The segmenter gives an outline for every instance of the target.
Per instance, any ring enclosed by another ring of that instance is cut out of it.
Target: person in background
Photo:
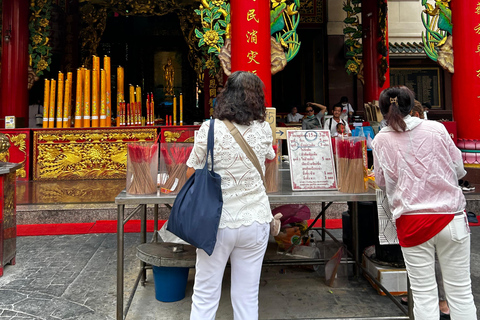
[[[338,104],[333,106],[333,117],[329,119],[326,121],[323,129],[325,130],[329,130],[331,135],[331,136],[335,136],[337,132],[337,125],[341,123],[344,125],[345,130],[344,134],[351,135],[351,131],[350,129],[347,121],[343,119],[341,119],[342,107]]]
[[[275,159],[276,154],[272,146],[272,133],[269,123],[264,121],[266,112],[263,84],[259,77],[250,72],[238,71],[230,75],[222,92],[218,95],[216,107],[213,114],[215,119],[214,134],[214,169],[222,178],[221,182],[223,205],[215,247],[211,257],[202,249],[197,249],[194,289],[192,299],[191,320],[214,320],[217,311],[221,294],[223,276],[227,262],[230,261],[231,269],[231,300],[235,320],[258,320],[258,298],[261,269],[270,233],[270,223],[273,218],[263,182],[259,172],[247,157],[230,132],[223,120],[230,120],[253,150],[265,173],[265,159]],[[203,168],[206,160],[207,142],[210,120],[202,124],[196,137],[193,149],[187,162],[188,169],[187,176],[191,176],[196,169]]]
[[[348,101],[348,97],[344,96],[342,96],[340,101],[339,104],[342,108],[341,118],[347,122],[348,123],[349,121],[353,116],[354,111],[351,105]]]
[[[291,123],[292,122],[301,122],[304,116],[301,114],[297,113],[297,107],[292,107],[291,111],[292,112],[287,115],[287,122]]]
[[[425,102],[423,105],[423,107],[424,119],[428,119],[427,115],[428,113],[431,109],[431,103],[429,102]]]
[[[414,107],[413,107],[410,115],[414,117],[420,118],[421,119],[425,119],[424,114],[424,108],[421,103],[417,100],[414,100]]]
[[[397,234],[404,258],[413,295],[415,319],[430,320],[439,320],[439,303],[435,273],[435,253],[437,253],[442,271],[446,296],[450,309],[450,315],[453,320],[477,320],[476,309],[471,288],[470,269],[470,234],[465,209],[466,201],[458,182],[465,174],[462,155],[443,125],[434,121],[426,121],[409,116],[414,104],[414,95],[406,86],[388,88],[381,92],[379,101],[380,109],[388,124],[375,137],[372,143],[374,160],[375,178],[377,185],[386,191],[388,202],[396,223]]]
[[[302,130],[317,130],[322,129],[323,125],[323,122],[326,110],[326,106],[317,103],[309,102],[307,104],[306,113],[307,113],[302,122]],[[316,115],[315,113],[315,109],[313,109],[318,107],[319,111]]]

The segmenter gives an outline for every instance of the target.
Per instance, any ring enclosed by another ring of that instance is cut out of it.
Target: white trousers
[[[437,287],[435,276],[435,250],[436,250],[443,276],[444,287],[452,320],[472,320],[477,319],[475,306],[471,288],[470,267],[470,236],[468,224],[465,214],[455,216],[453,220],[440,232],[428,241],[413,247],[402,247],[405,262],[413,294],[415,319],[424,320],[439,320],[439,313]]]
[[[219,303],[225,266],[230,257],[231,267],[231,298],[235,320],[258,320],[258,295],[261,270],[270,232],[270,224],[260,224],[255,222],[251,225],[233,229],[226,228],[218,230],[215,248],[210,257],[202,250],[197,248],[196,271],[190,320],[207,320],[214,319]]]

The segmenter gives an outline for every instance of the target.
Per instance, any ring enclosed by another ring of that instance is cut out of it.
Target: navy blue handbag
[[[206,162],[203,169],[197,169],[193,175],[189,178],[176,197],[168,221],[167,230],[194,246],[204,250],[208,255],[212,255],[215,245],[218,228],[222,211],[223,202],[221,186],[221,177],[213,171],[214,159],[213,153],[214,137],[214,121],[213,118],[210,123],[207,146]],[[208,163],[209,155],[212,169],[208,170]]]

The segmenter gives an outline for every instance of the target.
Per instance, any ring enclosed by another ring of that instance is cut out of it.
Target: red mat
[[[74,223],[52,224],[19,225],[17,225],[17,236],[33,236],[56,235],[69,235],[78,234],[101,233],[117,233],[117,221],[113,220],[100,220],[94,223]],[[141,222],[140,220],[130,220],[124,225],[124,233],[131,233],[140,232]],[[337,229],[342,228],[342,219],[328,219],[326,222],[326,229]],[[154,228],[153,220],[147,220],[147,232],[153,232]],[[158,224],[158,228],[162,227],[166,220],[159,220]],[[321,227],[321,219],[313,226],[317,227]],[[308,220],[309,225],[314,220]]]

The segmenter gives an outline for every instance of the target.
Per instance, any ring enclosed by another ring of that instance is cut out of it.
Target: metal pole
[[[158,241],[158,210],[159,206],[160,205],[156,204],[154,206],[154,233],[153,237],[155,243],[156,242]]]
[[[140,242],[142,243],[146,243],[147,233],[146,231],[147,227],[146,228],[147,220],[147,205],[145,204],[141,206],[141,225]],[[146,276],[146,268],[145,270],[146,263],[142,261],[140,261],[140,266],[142,271],[141,282],[142,286],[145,286]]]
[[[118,205],[117,208],[117,297],[116,320],[123,320],[123,306],[124,284],[124,226],[123,222],[124,216],[124,205]]]
[[[326,215],[325,202],[322,202],[322,242],[325,242],[325,237],[326,237],[325,233],[326,225]]]
[[[350,204],[351,212],[352,236],[353,240],[353,242],[352,240],[354,260],[355,260],[357,264],[361,264],[360,258],[359,245],[358,224],[358,204],[357,202],[353,202]],[[357,278],[359,277],[360,273],[360,269],[357,267],[355,267],[355,274]]]

